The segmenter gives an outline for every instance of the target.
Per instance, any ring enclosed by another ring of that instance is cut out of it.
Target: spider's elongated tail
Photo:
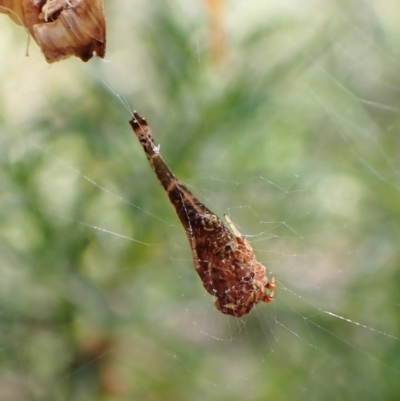
[[[162,157],[159,150],[161,148],[156,143],[152,135],[151,131],[145,118],[141,117],[135,110],[130,124],[143,148],[147,158],[152,168],[165,190],[168,192],[170,188],[173,188],[177,180],[175,176],[165,162]]]
[[[153,137],[149,126],[145,118],[142,117],[134,110],[133,117],[130,121],[131,126],[143,148],[147,158],[153,170],[169,197],[171,202],[174,206],[179,217],[188,235],[191,223],[197,214],[209,211],[204,205],[197,201],[193,195],[175,176],[163,159],[160,153],[159,147]]]

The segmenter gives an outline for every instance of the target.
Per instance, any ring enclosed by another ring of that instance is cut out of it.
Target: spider
[[[215,307],[224,314],[240,317],[248,313],[259,302],[271,302],[274,297],[275,278],[268,279],[265,273],[265,267],[258,262],[249,241],[243,237],[228,215],[224,216],[230,229],[219,218],[197,199],[182,182],[178,180],[162,158],[159,147],[156,143],[146,120],[134,111],[130,124],[140,143],[152,168],[167,194],[176,211],[185,231],[191,247],[195,268],[207,292],[215,297]]]

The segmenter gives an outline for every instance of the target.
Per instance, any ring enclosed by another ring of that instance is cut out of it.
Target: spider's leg
[[[271,279],[269,281],[266,285],[266,287],[270,289],[274,289],[276,286],[276,281],[275,277],[271,277]]]
[[[242,237],[241,233],[240,232],[229,216],[230,215],[225,214],[224,216],[229,226],[236,237]]]
[[[188,233],[188,236],[192,253],[193,260],[194,262],[195,268],[198,272],[201,271],[200,261],[199,260],[196,248],[196,240],[191,231],[191,229],[189,229],[187,235]]]

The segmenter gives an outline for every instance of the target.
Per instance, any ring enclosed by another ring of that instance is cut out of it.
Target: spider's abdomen
[[[236,316],[241,316],[249,312],[253,306],[265,298],[265,288],[256,282],[256,271],[254,267],[265,271],[264,267],[256,261],[254,254],[250,252],[242,238],[237,238],[222,223],[219,219],[215,219],[213,230],[211,224],[196,224],[193,228],[193,237],[196,238],[195,247],[198,259],[197,271],[207,292],[216,297],[215,306],[223,313]],[[203,231],[203,235],[198,231]]]

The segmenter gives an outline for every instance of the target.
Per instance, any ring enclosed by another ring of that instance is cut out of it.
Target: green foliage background
[[[0,68],[0,400],[288,400],[396,400],[400,392],[399,289],[400,237],[399,38],[396,2],[321,1],[309,2],[226,2],[224,12],[226,59],[220,64],[210,56],[209,16],[204,2],[162,1],[106,1],[109,62],[69,60],[48,66],[33,43],[28,58],[23,58],[24,32],[1,15]],[[187,241],[128,124],[129,115],[108,85],[148,118],[170,168],[218,215],[228,212],[252,242],[258,256],[278,281],[275,303],[259,306],[241,321],[217,314],[193,269]],[[340,315],[364,326],[352,323],[331,314]]]

